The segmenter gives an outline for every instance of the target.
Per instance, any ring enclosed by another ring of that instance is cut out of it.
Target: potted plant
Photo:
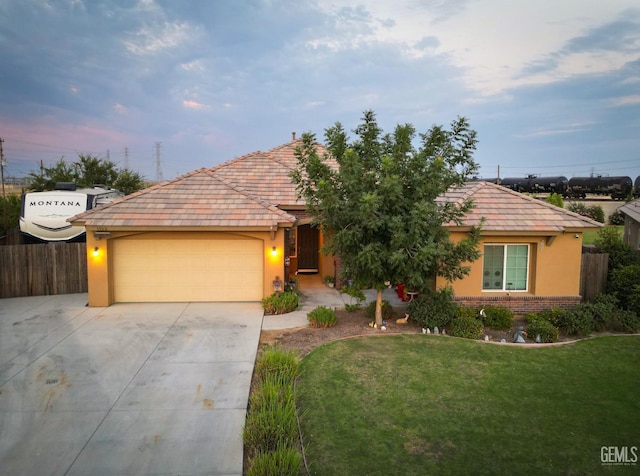
[[[335,283],[335,279],[334,276],[330,275],[327,275],[323,277],[323,279],[325,283],[328,287],[333,288]]]

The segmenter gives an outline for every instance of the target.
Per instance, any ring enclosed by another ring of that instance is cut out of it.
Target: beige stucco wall
[[[485,244],[530,244],[528,288],[527,292],[517,291],[511,291],[512,295],[516,294],[538,296],[575,296],[579,295],[582,245],[582,232],[573,232],[557,235],[552,239],[542,236],[483,236],[480,246],[481,253]],[[482,291],[483,256],[470,264],[471,270],[470,274],[462,280],[458,280],[451,283],[446,282],[443,278],[437,278],[436,287],[449,285],[453,287],[456,296],[498,296],[510,294],[506,292]],[[469,235],[460,232],[451,234],[452,240],[457,241]]]
[[[111,231],[111,237],[99,239],[94,236],[95,229],[87,227],[88,294],[90,306],[108,306],[114,302],[113,291],[113,280],[110,251],[112,251],[113,240],[136,233],[161,233],[166,236],[165,232],[149,231],[124,232],[120,231]],[[267,231],[233,231],[219,232],[177,231],[169,232],[173,235],[179,233],[181,239],[195,238],[205,233],[214,233],[218,236],[222,236],[226,239],[233,239],[233,237],[249,237],[262,240],[264,252],[263,257],[264,280],[263,287],[265,297],[273,293],[273,282],[277,276],[284,280],[284,229],[280,228],[274,233]],[[94,250],[98,246],[98,254],[94,256]],[[273,250],[274,245],[276,249],[274,254]]]

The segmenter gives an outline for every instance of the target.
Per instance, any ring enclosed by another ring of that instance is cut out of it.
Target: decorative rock
[[[422,328],[422,334],[427,334],[427,332],[428,330],[424,328]]]
[[[500,341],[500,343],[506,343],[506,339],[502,338]]]
[[[430,328],[427,328],[426,331],[427,334],[431,334],[431,332]]]
[[[443,329],[442,331],[442,335],[446,335],[446,329]]]
[[[487,335],[485,335],[484,339],[485,341],[489,341],[489,336]]]
[[[380,330],[385,331],[387,329],[386,326],[382,325],[380,329]]]
[[[535,342],[537,343],[541,343],[541,337],[539,333],[536,337]]]
[[[434,335],[438,335],[439,333],[439,328],[436,326],[435,326],[433,331]]]

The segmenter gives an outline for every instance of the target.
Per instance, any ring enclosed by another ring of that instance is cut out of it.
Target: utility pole
[[[6,200],[5,189],[4,170],[5,165],[6,167],[6,163],[4,159],[3,151],[3,147],[4,139],[0,137],[0,171],[1,175],[2,191],[2,196],[4,200]]]
[[[124,167],[125,169],[129,169],[129,151],[128,147],[125,147],[124,152],[124,159],[125,157],[124,163]]]
[[[6,233],[7,229],[7,212],[6,207],[7,207],[5,187],[4,168],[6,164],[3,153],[3,147],[4,139],[0,137],[0,171],[2,188],[3,208],[3,229]]]
[[[155,144],[156,160],[156,181],[161,182],[163,181],[163,176],[161,162],[160,147],[161,149],[161,142],[156,142]]]

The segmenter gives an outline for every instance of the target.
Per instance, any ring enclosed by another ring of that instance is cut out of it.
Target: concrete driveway
[[[87,294],[0,299],[0,475],[74,475],[179,474],[242,475],[242,430],[263,315],[260,303],[206,303],[118,304],[105,308],[86,308]]]

